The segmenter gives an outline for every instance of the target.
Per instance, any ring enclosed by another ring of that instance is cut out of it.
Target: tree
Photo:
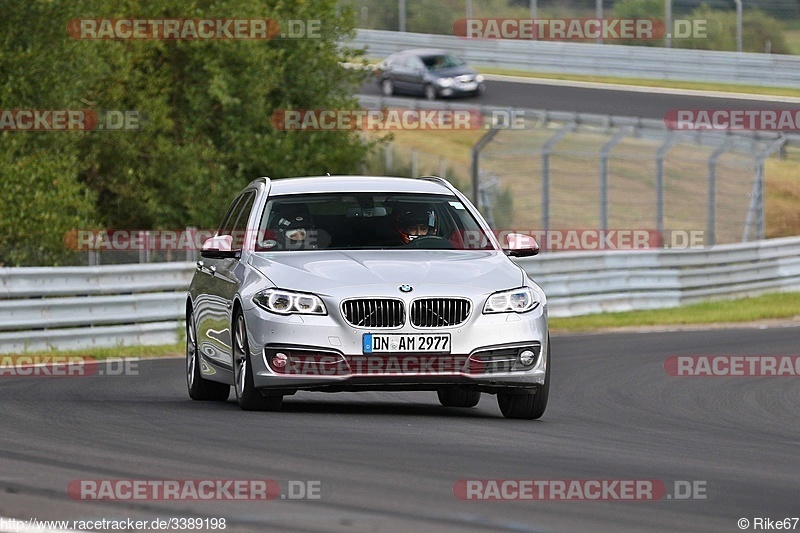
[[[0,71],[11,74],[0,81],[0,109],[79,109],[137,111],[142,122],[140,131],[46,132],[2,132],[3,145],[13,135],[13,147],[2,147],[4,179],[9,187],[42,187],[57,176],[82,204],[78,210],[88,223],[127,229],[178,228],[190,225],[213,228],[235,193],[254,178],[355,172],[371,145],[356,132],[287,132],[278,130],[269,122],[274,111],[284,109],[356,109],[354,93],[364,74],[341,67],[340,62],[357,61],[358,53],[340,45],[352,33],[352,11],[337,8],[337,0],[268,0],[203,0],[189,4],[178,0],[73,0],[67,3],[44,0],[10,0],[0,21]],[[319,38],[255,40],[83,40],[70,38],[66,30],[70,19],[150,18],[319,20]],[[15,255],[13,259],[0,249],[1,259],[14,264],[27,264],[36,259]],[[20,212],[1,213],[3,226],[19,223]],[[62,206],[53,214],[74,222]],[[31,164],[33,154],[42,159],[38,165]]]

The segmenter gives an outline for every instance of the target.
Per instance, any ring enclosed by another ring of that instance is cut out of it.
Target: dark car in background
[[[480,95],[485,89],[484,77],[453,54],[437,49],[414,49],[400,52],[391,55],[376,67],[375,74],[384,96],[391,96],[395,94],[424,95],[429,101],[441,97]]]

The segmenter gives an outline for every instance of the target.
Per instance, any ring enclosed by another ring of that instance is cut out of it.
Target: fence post
[[[755,172],[752,191],[744,229],[743,242],[748,242],[750,235],[750,229],[753,224],[756,224],[755,237],[756,241],[765,239],[764,186],[764,167],[765,161],[770,155],[779,150],[785,144],[786,140],[782,135],[779,139],[770,144],[758,154],[754,166]]]
[[[485,146],[488,145],[500,130],[498,129],[491,129],[485,133],[471,149],[471,200],[476,208],[480,209],[479,202],[480,198],[479,191],[480,182],[479,173],[479,167],[480,155]]]
[[[716,244],[716,166],[718,159],[729,149],[731,142],[730,136],[722,144],[713,151],[709,159],[708,189],[707,208],[707,217],[705,243],[710,247]]]
[[[393,145],[389,142],[385,147],[385,169],[387,174],[393,170]]]
[[[578,125],[574,122],[570,122],[564,126],[557,132],[544,144],[541,154],[542,176],[542,230],[546,232],[549,231],[550,219],[550,156],[555,146],[568,134],[574,130]]]
[[[674,133],[670,130],[667,135],[666,139],[658,150],[656,156],[656,229],[659,235],[663,238],[665,229],[664,224],[664,167],[664,160],[667,153],[676,142]]]
[[[608,159],[613,148],[632,132],[632,128],[623,128],[607,143],[603,147],[600,152],[601,163],[600,168],[600,223],[603,236],[608,229],[609,224],[608,201]],[[600,239],[600,247],[603,248],[604,243],[604,239]]]

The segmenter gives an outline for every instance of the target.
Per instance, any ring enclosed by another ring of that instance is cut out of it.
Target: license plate
[[[408,352],[425,353],[440,353],[449,354],[451,350],[450,333],[438,334],[377,334],[365,333],[362,338],[363,354]]]
[[[466,83],[462,83],[461,85],[461,89],[466,90],[476,90],[477,88],[477,83],[473,82],[468,82]]]

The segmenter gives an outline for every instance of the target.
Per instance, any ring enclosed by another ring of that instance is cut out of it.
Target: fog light
[[[520,364],[524,366],[528,366],[532,365],[534,361],[536,356],[534,352],[530,350],[524,350],[518,355]]]
[[[281,353],[277,353],[272,360],[272,365],[276,368],[282,368],[286,366],[288,358],[285,354]]]

